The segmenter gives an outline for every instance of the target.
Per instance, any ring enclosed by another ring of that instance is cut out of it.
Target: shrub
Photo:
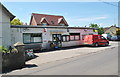
[[[8,49],[3,46],[0,46],[0,52],[6,53],[10,52]]]

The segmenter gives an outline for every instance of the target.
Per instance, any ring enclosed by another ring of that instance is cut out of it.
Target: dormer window
[[[46,18],[44,17],[43,17],[40,22],[41,24],[41,25],[45,26],[48,25],[48,22]]]
[[[65,22],[63,18],[59,18],[58,20],[58,24],[62,26],[65,26]]]
[[[48,24],[46,23],[42,23],[43,26],[46,26]]]
[[[66,24],[61,24],[59,25],[64,26]]]

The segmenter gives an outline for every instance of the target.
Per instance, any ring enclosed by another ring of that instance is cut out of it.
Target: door
[[[56,47],[62,47],[62,41],[61,34],[52,34],[52,40]]]
[[[100,39],[99,44],[100,45],[105,45],[106,43],[106,41],[105,37],[101,36],[100,37],[99,41]]]

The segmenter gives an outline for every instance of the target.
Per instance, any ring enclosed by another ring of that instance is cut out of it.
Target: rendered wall
[[[75,41],[63,42],[62,43],[62,47],[72,46],[81,45],[83,44],[82,35],[90,34],[91,33],[95,34],[95,31],[94,33],[92,29],[86,29],[86,32],[85,29],[69,29],[69,33],[80,33],[80,40]]]
[[[0,4],[0,47],[2,44],[2,6]]]
[[[13,43],[12,44],[16,43],[17,42],[23,42],[23,33],[42,33],[42,37],[43,41],[42,45],[43,49],[49,48],[49,44],[48,41],[52,41],[52,34],[62,34],[60,35],[68,34],[67,29],[55,28],[49,28],[45,29],[48,31],[44,32],[44,28],[27,28],[25,31],[24,28],[12,28],[12,32],[13,36],[12,34],[13,38],[12,36]],[[80,40],[76,41],[62,42],[62,47],[72,46],[79,45],[83,44],[82,35],[87,34],[93,33],[94,35],[95,31],[94,33],[92,29],[88,29],[86,32],[84,29],[69,29],[69,33],[80,33]]]
[[[0,30],[0,31],[2,31],[2,45],[8,48],[11,45],[10,18],[8,15],[6,15],[6,13],[2,10],[2,16],[1,17],[2,17],[2,24],[1,25],[2,28],[0,28],[0,29],[2,29],[2,30]],[[3,9],[3,8],[2,8]],[[1,36],[1,35],[0,36]]]
[[[0,4],[0,47],[2,44],[2,6]],[[2,53],[0,51],[0,75],[2,72]]]

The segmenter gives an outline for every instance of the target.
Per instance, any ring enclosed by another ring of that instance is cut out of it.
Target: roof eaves
[[[3,4],[0,3],[0,5],[2,5],[2,10],[5,11],[6,14],[10,17],[10,21],[12,21],[15,17]]]

